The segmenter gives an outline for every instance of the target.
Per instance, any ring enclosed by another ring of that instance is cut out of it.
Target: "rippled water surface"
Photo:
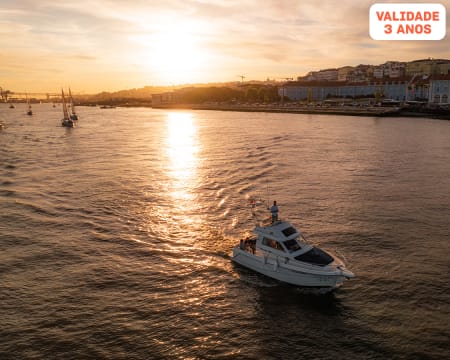
[[[0,104],[0,121],[7,126],[0,134],[0,359],[438,359],[449,358],[450,225],[450,122],[425,119],[347,117],[283,114],[129,109],[79,108],[80,121],[75,129],[61,128],[61,108],[34,104],[35,116],[26,116],[24,104],[12,109]],[[281,218],[288,219],[304,231],[309,240],[344,255],[348,267],[358,275],[333,293],[323,294],[282,284],[235,265],[230,261],[231,248],[245,231],[251,230],[254,224],[248,206],[249,197],[279,202]]]

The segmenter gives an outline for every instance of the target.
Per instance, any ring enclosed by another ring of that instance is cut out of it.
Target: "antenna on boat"
[[[265,203],[261,200],[258,200],[254,198],[251,198],[249,201],[251,209],[252,216],[255,220],[257,225],[259,226],[261,222],[257,215],[256,210],[257,205],[262,203],[263,204]]]

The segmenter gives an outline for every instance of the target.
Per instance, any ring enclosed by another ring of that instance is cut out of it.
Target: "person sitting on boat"
[[[272,223],[276,223],[274,222],[278,221],[278,207],[276,201],[274,201],[272,206],[271,206],[270,210],[272,217]]]

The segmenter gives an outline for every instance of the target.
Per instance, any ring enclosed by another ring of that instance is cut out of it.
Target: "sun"
[[[161,30],[154,34],[148,44],[147,66],[159,81],[166,84],[175,84],[195,82],[202,77],[201,70],[207,61],[208,55],[206,51],[201,46],[199,38],[190,29],[180,25]]]

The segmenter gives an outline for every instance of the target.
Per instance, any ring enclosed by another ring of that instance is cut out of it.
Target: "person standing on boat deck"
[[[272,223],[276,223],[274,222],[278,221],[278,207],[276,201],[274,201],[272,207],[271,206],[270,210],[272,217]]]

